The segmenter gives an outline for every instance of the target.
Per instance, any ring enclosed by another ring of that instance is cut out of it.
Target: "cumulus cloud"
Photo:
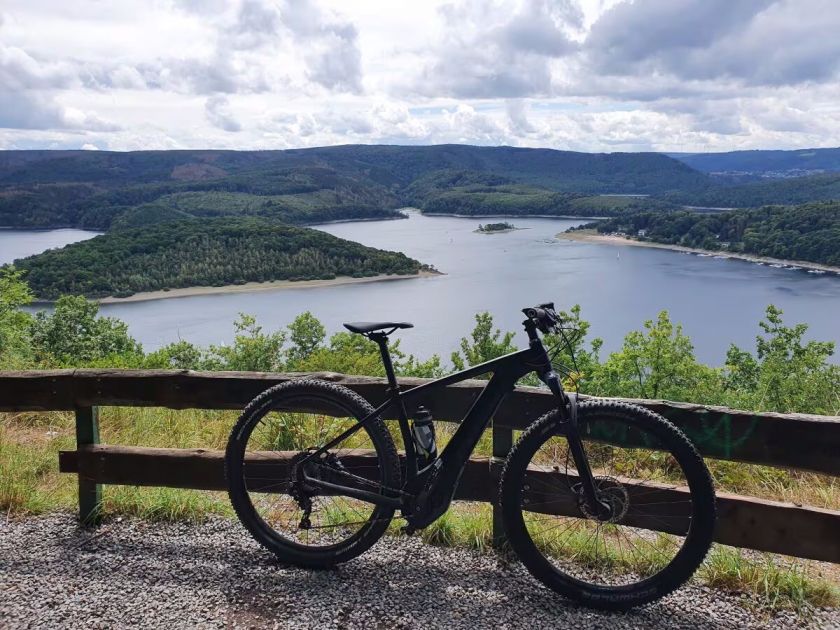
[[[296,44],[305,47],[304,59],[308,67],[308,74],[311,80],[328,89],[353,92],[362,92],[362,80],[361,57],[357,44],[358,34],[356,27],[350,22],[322,10],[311,0],[287,0],[281,11],[283,23],[295,39]]]
[[[441,41],[434,52],[434,60],[426,65],[417,83],[418,91],[428,95],[445,94],[461,98],[507,98],[538,95],[547,96],[551,91],[552,79],[551,60],[572,54],[578,47],[568,33],[581,25],[582,15],[571,2],[550,3],[544,0],[527,0],[513,11],[509,5],[491,6],[481,2],[446,5],[439,11],[446,25]]]
[[[0,22],[0,147],[16,147],[185,148],[189,147],[276,148],[355,142],[505,144],[583,150],[714,150],[763,147],[828,146],[840,144],[840,15],[835,0],[436,0],[404,4],[382,3],[379,9],[339,0],[176,0],[150,4],[132,0],[107,5],[81,0],[71,6],[54,0],[6,0]]]
[[[0,46],[0,127],[27,129],[85,129],[95,131],[117,131],[119,126],[104,120],[95,114],[61,106],[53,97],[54,91],[71,87],[74,82],[73,73],[62,62],[42,63],[21,48]]]
[[[615,5],[594,24],[586,41],[585,50],[592,69],[603,74],[643,77],[656,73],[666,73],[682,79],[734,79],[750,85],[795,84],[835,76],[840,66],[840,39],[836,36],[840,23],[840,13],[834,0],[756,0],[749,2],[732,2],[728,0],[639,0]]]
[[[232,132],[238,132],[242,130],[242,126],[239,122],[233,115],[227,98],[220,95],[216,95],[207,99],[205,103],[205,113],[207,118],[212,125],[225,131]]]
[[[258,0],[245,0],[240,6],[234,22],[224,29],[226,43],[234,48],[247,49],[253,49],[270,43],[278,36],[281,25],[280,15],[275,6]]]

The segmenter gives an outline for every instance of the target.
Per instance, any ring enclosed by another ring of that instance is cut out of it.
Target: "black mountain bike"
[[[685,435],[664,418],[642,407],[606,400],[579,401],[567,393],[538,332],[560,334],[564,330],[552,303],[524,309],[528,348],[402,392],[397,382],[387,344],[388,334],[413,325],[395,322],[344,324],[347,329],[378,343],[388,380],[387,399],[376,408],[348,388],[325,381],[303,378],[278,385],[260,394],[245,409],[229,437],[225,462],[230,498],[240,520],[255,538],[284,563],[320,569],[355,558],[376,543],[399,509],[408,534],[430,524],[448,510],[464,467],[497,408],[519,379],[534,371],[556,397],[557,407],[534,422],[521,435],[505,462],[498,493],[508,543],[533,575],[551,589],[594,607],[622,610],[660,598],[683,584],[699,566],[711,545],[715,520],[714,488],[707,467]],[[426,407],[444,387],[487,372],[493,375],[441,452],[437,453],[432,415]],[[389,407],[397,417],[405,455],[400,455],[380,415]]]

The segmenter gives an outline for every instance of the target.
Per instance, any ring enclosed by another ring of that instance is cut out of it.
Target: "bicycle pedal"
[[[404,526],[400,528],[401,533],[410,536],[416,532],[416,528],[413,527],[409,525]]]

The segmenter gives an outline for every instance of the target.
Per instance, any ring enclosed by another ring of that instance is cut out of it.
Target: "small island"
[[[480,224],[476,232],[488,234],[493,233],[500,233],[512,231],[518,229],[513,224],[506,222],[500,222],[498,223]]]

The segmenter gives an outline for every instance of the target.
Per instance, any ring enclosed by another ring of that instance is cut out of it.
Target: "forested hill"
[[[612,216],[640,210],[669,210],[680,206],[746,207],[840,199],[840,173],[831,172],[804,177],[769,179],[753,174],[715,176],[693,169],[691,163],[706,169],[748,168],[758,159],[765,168],[807,163],[806,171],[833,168],[836,150],[808,150],[793,156],[785,152],[759,152],[762,156],[726,154],[680,155],[680,160],[658,153],[585,153],[544,149],[458,145],[418,146],[374,145],[349,145],[277,151],[149,151],[127,152],[63,151],[0,151],[0,227],[78,227],[103,230],[136,226],[180,218],[247,215],[264,216],[299,225],[341,220],[400,218],[396,208],[410,204],[430,213],[539,215]]]
[[[384,186],[407,185],[417,178],[434,171],[461,170],[497,173],[522,181],[541,185],[557,190],[597,193],[652,193],[685,188],[703,183],[706,177],[677,160],[658,153],[589,153],[543,149],[457,145],[411,146],[385,145],[346,145],[330,147],[273,151],[152,151],[118,152],[64,151],[0,151],[0,184],[92,183],[106,188],[165,181],[205,181],[247,174],[267,174],[308,167],[324,167],[349,176],[361,176]]]
[[[54,299],[63,294],[82,294],[92,298],[110,296],[122,297],[140,292],[196,286],[218,286],[277,280],[329,279],[338,276],[366,277],[381,274],[417,274],[423,265],[399,253],[374,249],[312,229],[295,227],[258,217],[231,218],[227,217],[205,220],[190,219],[110,232],[98,237],[17,261],[15,266],[26,271],[27,282],[40,299]]]
[[[398,217],[393,208],[418,202],[411,185],[423,179],[426,191],[445,192],[451,173],[498,177],[541,194],[555,192],[578,194],[608,193],[647,194],[703,189],[709,185],[708,177],[669,157],[651,153],[590,154],[544,149],[450,145],[416,147],[351,145],[334,147],[280,151],[147,151],[125,153],[80,151],[0,151],[0,226],[110,228],[113,224],[132,225],[169,218],[237,214],[267,215],[302,224],[345,219]]]
[[[693,168],[706,173],[739,173],[778,177],[840,171],[840,148],[822,148],[818,149],[786,150],[753,150],[712,153],[691,153],[669,154]]]
[[[683,191],[666,194],[666,198],[673,203],[697,206],[734,208],[739,207],[755,207],[773,204],[799,204],[813,201],[840,200],[840,173],[826,173],[815,175],[788,178],[768,179],[731,185],[712,185],[703,190]]]
[[[655,242],[701,248],[716,251],[720,250],[741,252],[789,260],[801,260],[840,267],[840,202],[827,202],[788,207],[773,206],[749,210],[738,210],[712,214],[703,214],[688,212],[656,213],[637,213],[599,223],[595,227],[602,233],[621,232],[636,236],[639,230],[645,230],[644,238]]]

